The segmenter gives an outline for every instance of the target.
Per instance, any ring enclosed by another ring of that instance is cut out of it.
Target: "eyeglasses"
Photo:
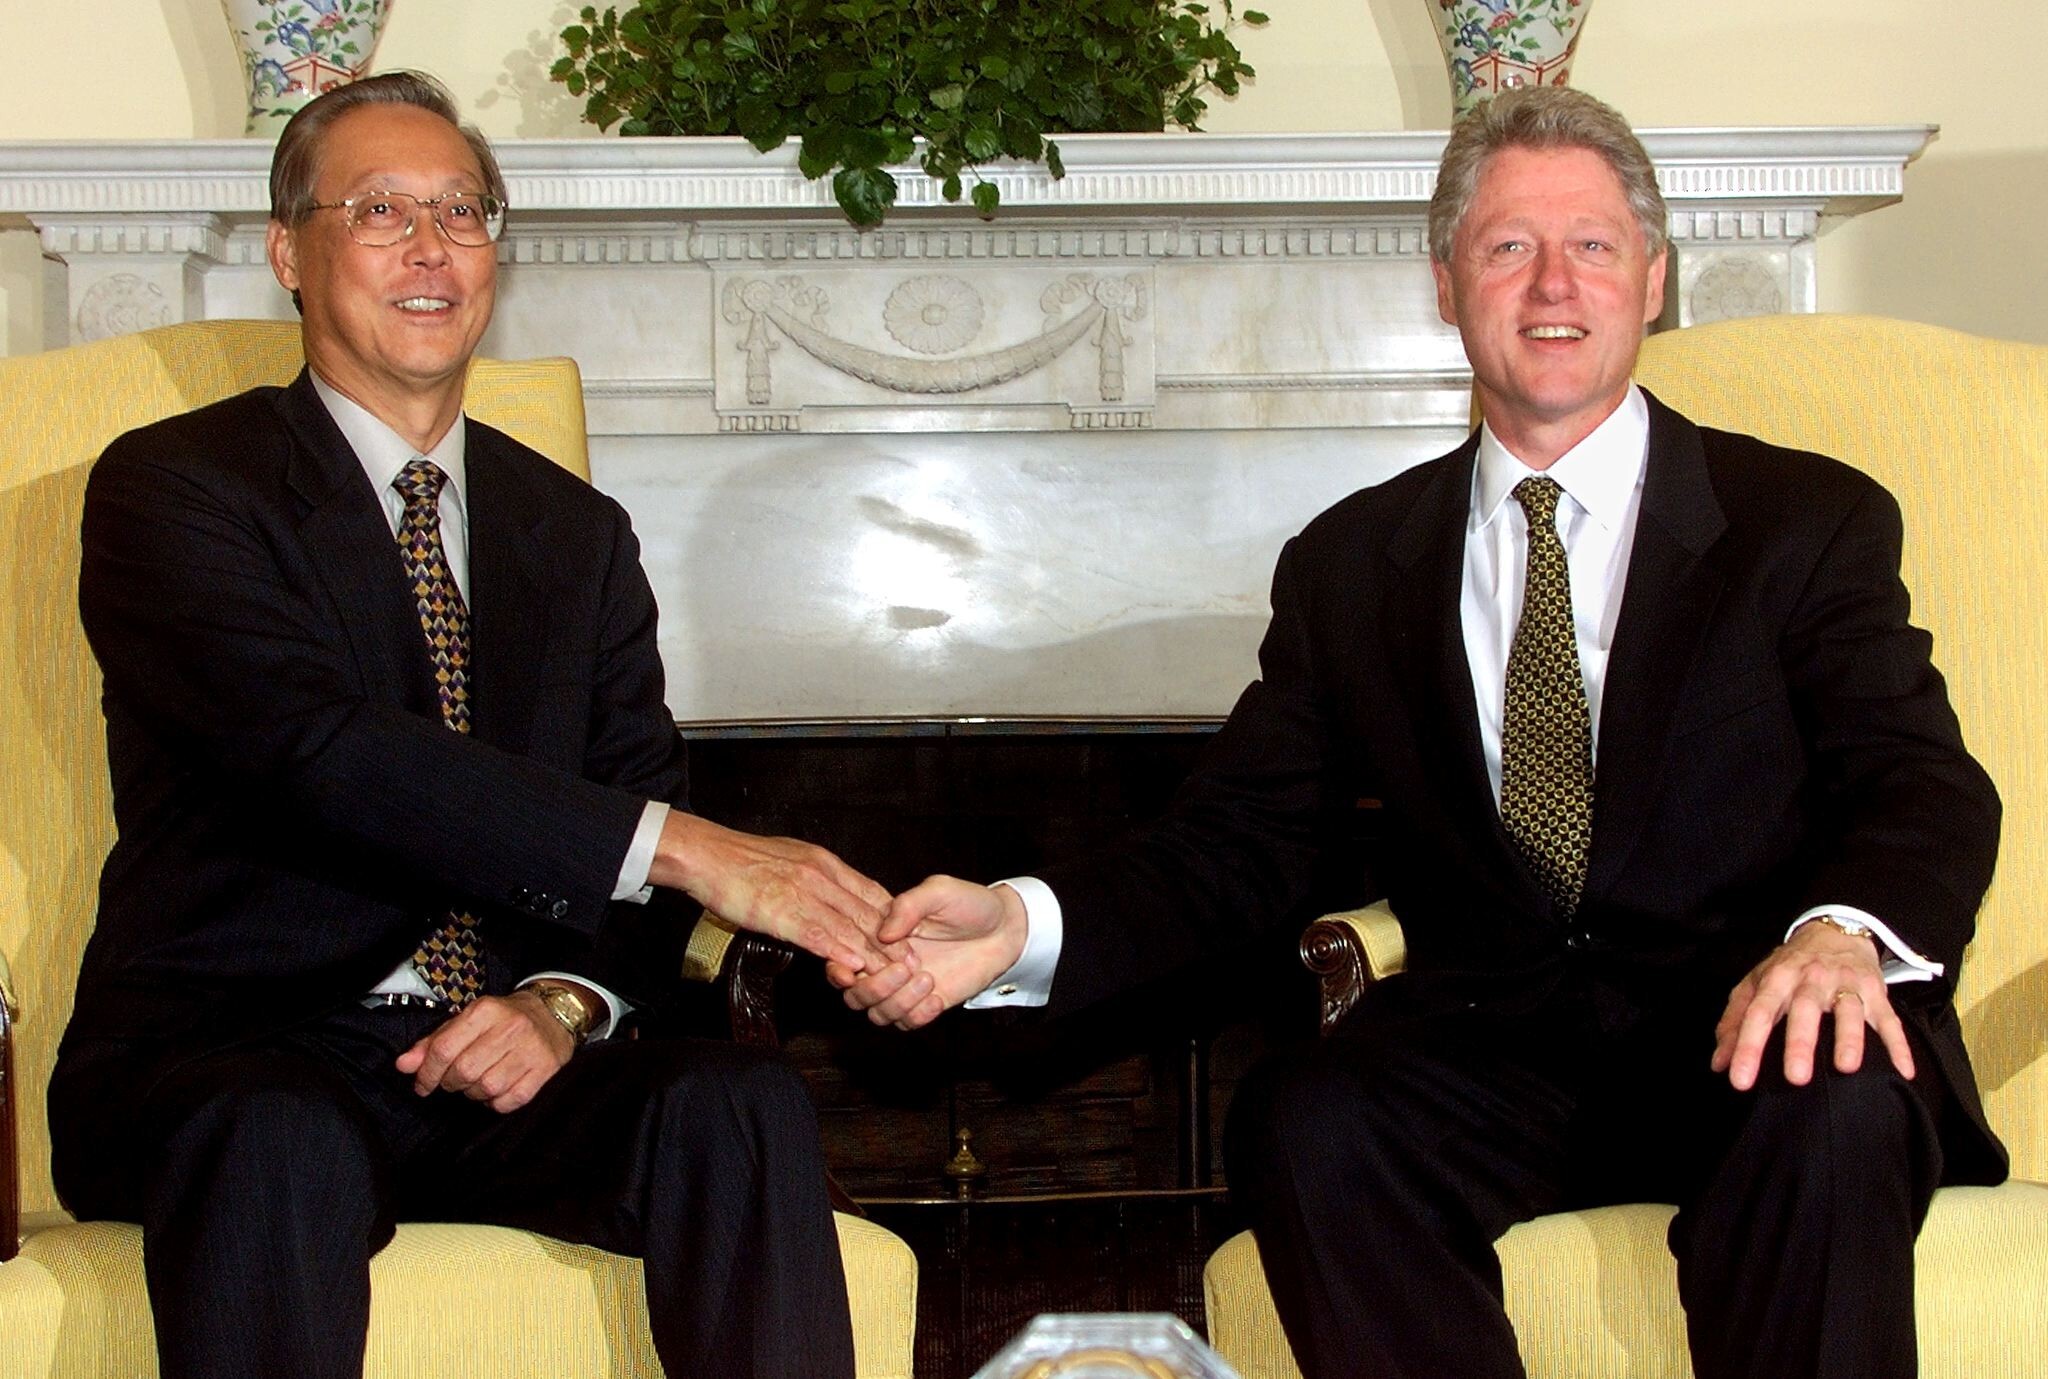
[[[354,241],[366,247],[390,247],[414,235],[421,209],[430,213],[443,236],[456,245],[479,248],[498,240],[503,229],[506,204],[488,193],[450,192],[427,200],[399,192],[373,191],[335,203],[313,203],[309,209],[341,209],[346,213],[348,232]]]

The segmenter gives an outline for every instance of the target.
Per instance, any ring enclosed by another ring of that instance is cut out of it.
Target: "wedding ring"
[[[1836,990],[1831,1001],[1831,1008],[1838,1005],[1846,998],[1852,998],[1862,1002],[1861,994],[1854,989],[1844,988]]]

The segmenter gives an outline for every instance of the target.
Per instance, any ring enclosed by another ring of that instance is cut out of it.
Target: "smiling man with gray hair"
[[[1232,1196],[1247,1212],[1293,1352],[1309,1377],[1512,1379],[1522,1372],[1492,1244],[1515,1223],[1566,1208],[1656,1199],[1681,1205],[1670,1233],[1698,1379],[1903,1379],[1915,1372],[1913,1240],[1938,1183],[2000,1181],[2006,1156],[1985,1122],[1950,1000],[1997,849],[1999,799],[1965,746],[1900,578],[1901,512],[1885,490],[1845,464],[1694,425],[1631,381],[1640,341],[1664,304],[1666,214],[1649,158],[1619,115],[1583,92],[1536,87],[1501,95],[1452,131],[1429,221],[1439,312],[1461,332],[1485,422],[1458,450],[1338,503],[1285,547],[1260,666],[1174,810],[1130,847],[990,888],[937,876],[896,899],[881,937],[908,937],[921,962],[833,976],[875,1020],[916,1026],[956,1003],[1081,1006],[1260,931],[1300,922],[1331,811],[1371,801],[1378,832],[1359,863],[1402,920],[1409,958],[1312,1051],[1281,1052],[1240,1083],[1224,1146]]]
[[[369,1261],[402,1219],[512,1224],[642,1258],[654,1346],[671,1375],[851,1379],[851,1319],[814,1117],[803,1081],[770,1053],[678,1038],[619,1038],[621,1018],[671,1004],[693,902],[857,968],[870,964],[886,892],[820,848],[731,832],[685,809],[685,752],[664,701],[654,602],[624,510],[532,450],[462,413],[466,369],[492,314],[507,193],[489,149],[432,80],[393,72],[336,89],[304,107],[279,140],[267,245],[272,272],[300,306],[307,367],[288,388],[261,388],[117,438],[93,469],[85,502],[80,598],[84,628],[101,666],[118,838],[103,870],[99,912],[49,1093],[56,1183],[78,1217],[139,1221],[164,1379],[354,1379],[362,1374],[370,1309]],[[443,1344],[461,1350],[488,1319],[451,1317]]]

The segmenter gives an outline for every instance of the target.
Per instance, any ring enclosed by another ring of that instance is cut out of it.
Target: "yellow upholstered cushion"
[[[1498,1245],[1507,1307],[1530,1379],[1687,1379],[1691,1375],[1673,1262],[1664,1241],[1672,1208],[1659,1205],[1629,1205],[1554,1215],[1515,1227]],[[2014,1182],[1995,1188],[1950,1188],[1938,1192],[1916,1250],[1916,1302],[1922,1379],[1984,1379],[2048,1374],[2048,1186]],[[1229,1241],[1212,1257],[1204,1277],[1211,1340],[1245,1379],[1300,1379],[1265,1286],[1254,1239],[1246,1232]]]
[[[587,482],[590,477],[586,423],[580,376],[574,361],[563,356],[515,361],[474,359],[466,382],[465,408],[469,415],[512,436]]]
[[[1682,1314],[1676,1304],[1676,1268],[1663,1239],[1673,1209],[1659,1205],[1633,1205],[1549,1216],[1514,1228],[1499,1244],[1506,1304],[1531,1379],[1607,1379],[1681,1379],[1689,1373]],[[1204,1277],[1211,1339],[1246,1379],[1300,1379],[1261,1273],[1256,1244],[1248,1232],[1235,1237],[1213,1256]]]
[[[366,1365],[367,1379],[496,1379],[503,1376],[577,1376],[581,1379],[660,1379],[649,1330],[639,1261],[507,1228],[408,1223],[372,1262],[372,1321]],[[29,1236],[20,1257],[0,1267],[0,1311],[8,1337],[0,1349],[0,1379],[146,1379],[156,1373],[153,1325],[144,1287],[140,1228],[124,1223],[56,1226]],[[837,1221],[854,1310],[857,1371],[862,1379],[910,1379],[912,1317],[915,1304],[916,1263],[907,1246],[887,1231],[843,1215]]]

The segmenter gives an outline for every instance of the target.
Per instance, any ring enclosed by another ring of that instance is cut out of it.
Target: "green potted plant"
[[[1252,72],[1229,35],[1237,23],[1266,23],[1257,10],[1235,14],[1230,0],[794,0],[645,0],[625,10],[587,8],[560,36],[566,50],[551,74],[586,101],[585,118],[603,130],[618,122],[623,135],[739,134],[765,152],[797,136],[800,170],[813,180],[831,172],[836,200],[854,224],[875,225],[895,201],[897,184],[888,167],[915,159],[954,202],[972,177],[971,202],[984,215],[994,213],[1000,193],[977,169],[1001,157],[1043,162],[1055,179],[1064,173],[1055,133],[1198,128],[1209,88],[1231,96]]]

